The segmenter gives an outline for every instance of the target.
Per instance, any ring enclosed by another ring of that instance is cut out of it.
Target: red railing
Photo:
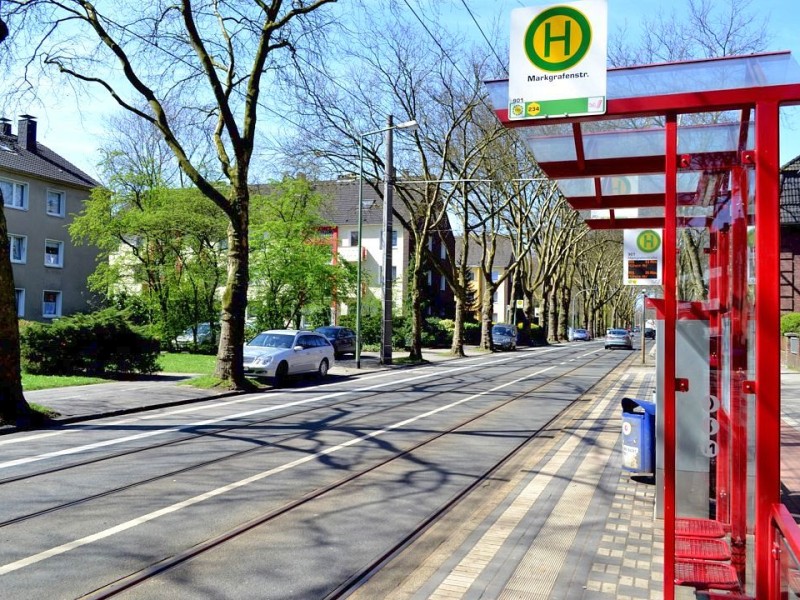
[[[774,504],[771,515],[771,534],[770,547],[772,551],[771,563],[772,567],[769,574],[769,600],[791,598],[800,598],[800,528],[784,504]]]

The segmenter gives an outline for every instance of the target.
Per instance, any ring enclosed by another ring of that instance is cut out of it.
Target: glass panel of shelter
[[[752,577],[747,564],[752,565],[752,533],[754,529],[754,396],[748,391],[755,378],[755,327],[754,166],[742,163],[746,148],[752,147],[752,123],[734,126],[742,133],[723,139],[700,135],[696,127],[679,129],[679,151],[683,175],[691,172],[696,182],[695,194],[681,193],[680,186],[676,218],[677,262],[677,318],[675,324],[676,423],[675,428],[675,520],[676,576],[688,538],[696,541],[717,525],[730,552],[730,564],[743,591]],[[693,550],[688,559],[708,558],[703,553]]]

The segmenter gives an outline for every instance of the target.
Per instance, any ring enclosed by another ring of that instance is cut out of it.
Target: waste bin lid
[[[621,401],[622,411],[628,413],[643,412],[652,415],[656,415],[656,407],[655,403],[640,399],[624,397]]]

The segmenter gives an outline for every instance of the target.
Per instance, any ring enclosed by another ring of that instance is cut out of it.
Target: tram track
[[[348,475],[198,544],[185,551],[159,561],[140,571],[87,594],[81,598],[96,600],[112,597],[165,573],[196,557],[248,533],[252,530],[304,506],[332,492],[358,480],[435,442],[446,436],[454,434],[521,399],[591,366],[603,357],[602,353],[587,361],[568,369],[557,376],[529,387],[511,397],[409,446],[404,450]],[[535,439],[547,431],[586,394],[594,388],[594,383],[580,396],[571,402],[550,419],[534,430],[436,512],[423,521],[415,530],[408,533],[401,542],[390,549],[365,569],[338,586],[327,598],[339,598],[356,586],[374,570],[398,553],[454,506],[493,476],[504,465]],[[553,365],[543,370],[550,370],[557,365]]]
[[[315,412],[353,403],[355,399],[348,397],[337,401],[273,415],[260,419],[224,426],[211,427],[209,423],[192,424],[163,429],[164,432],[191,432],[187,435],[165,441],[111,453],[66,464],[0,478],[0,487],[12,483],[67,471],[73,469],[92,465],[149,451],[177,445],[208,437],[217,437],[226,433],[272,423],[280,419],[309,415]],[[356,400],[363,403],[371,398],[378,397],[383,391],[362,390],[333,392],[334,395],[360,395]],[[219,421],[240,418],[240,413],[219,418]],[[415,400],[422,401],[438,394],[438,392]],[[283,407],[270,407],[259,410],[277,410]],[[500,360],[501,363],[512,359],[514,355]],[[545,360],[558,360],[558,357],[549,357]],[[206,430],[199,431],[200,427],[210,427]],[[359,417],[371,416],[369,413]],[[372,413],[380,414],[382,410]],[[338,385],[335,383],[326,385]],[[382,385],[372,387],[384,387]]]
[[[0,529],[39,517],[108,497],[195,471],[260,452],[271,451],[276,448],[304,438],[311,433],[318,433],[332,428],[323,422],[318,426],[305,429],[300,433],[280,437],[249,448],[162,473],[128,484],[122,485],[77,499],[0,521]],[[194,435],[115,453],[82,461],[7,478],[0,480],[0,486],[22,481],[27,481],[43,476],[61,473],[81,467],[94,465],[98,463],[127,457],[149,451],[156,450],[182,443],[193,442],[208,436],[219,436],[226,433],[264,425],[283,419],[307,416],[339,406],[354,403],[353,397],[334,402],[272,416],[244,424],[237,424]],[[344,428],[348,425],[395,410],[396,406],[392,405],[369,411],[338,422],[336,428]],[[406,402],[405,407],[431,400],[442,392],[436,391]],[[357,397],[357,402],[367,405],[370,399],[379,396],[380,392],[375,392]],[[553,382],[549,381],[534,387],[525,393],[531,393]],[[590,361],[564,374],[564,376],[578,369],[590,365]],[[552,362],[549,356],[547,362]]]
[[[285,412],[264,418],[228,426],[222,426],[202,431],[196,431],[201,427],[207,427],[213,423],[203,422],[163,429],[163,433],[182,432],[190,432],[190,434],[161,442],[111,453],[100,456],[40,470],[38,471],[0,478],[0,487],[6,484],[66,471],[72,469],[91,465],[118,458],[130,456],[151,450],[163,448],[207,437],[218,436],[224,433],[257,426],[273,422],[279,419],[304,415],[353,402],[353,398],[349,397],[338,401],[321,404],[291,412]],[[363,391],[341,391],[331,393],[335,395],[347,395],[360,394],[359,401],[379,396],[381,392],[368,393],[372,390],[368,388]],[[229,420],[241,417],[240,413],[219,418],[218,421]],[[259,411],[276,410],[280,407],[267,407]]]

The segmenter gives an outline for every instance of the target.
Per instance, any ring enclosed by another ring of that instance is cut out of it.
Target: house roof
[[[97,181],[64,158],[40,142],[36,142],[36,151],[30,151],[20,145],[17,136],[0,135],[0,170],[15,174],[31,176],[75,187],[89,189],[100,185]]]
[[[497,238],[497,242],[494,259],[494,266],[504,268],[508,267],[513,261],[513,249],[510,238],[500,235]],[[469,267],[479,267],[483,254],[483,249],[479,238],[473,235],[469,242],[467,262]],[[455,239],[457,255],[460,255],[463,250],[463,237],[458,237]]]
[[[322,208],[322,218],[340,227],[351,227],[356,228],[358,224],[358,210],[359,184],[358,180],[344,179],[338,180],[312,182],[312,188],[324,197]],[[375,190],[365,182],[363,186],[363,200],[362,221],[363,225],[381,225],[383,221],[382,213],[383,207],[382,195],[377,194]],[[402,215],[408,214],[404,204],[398,200],[396,193],[393,205],[394,210]],[[251,187],[258,193],[269,193],[270,184],[257,184]]]
[[[358,210],[359,184],[358,180],[341,180],[314,182],[314,189],[323,195],[327,199],[323,204],[323,217],[339,226],[349,226],[358,227]],[[362,193],[363,200],[362,221],[364,225],[381,225],[383,221],[383,197],[364,181]],[[395,192],[393,204],[393,210],[408,219],[408,212],[404,203],[400,201]]]
[[[796,225],[800,224],[800,155],[782,167],[780,179],[780,223],[783,225]]]

